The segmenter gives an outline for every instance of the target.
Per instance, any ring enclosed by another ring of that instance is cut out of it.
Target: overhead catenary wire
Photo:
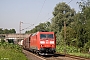
[[[47,0],[44,0],[44,1],[39,13],[37,15],[36,20],[38,20],[43,8],[46,1]],[[39,25],[37,24],[39,23],[34,23],[35,26]]]
[[[39,13],[37,17],[37,19],[38,19],[41,13],[43,8],[46,1],[47,0],[44,0],[43,4]],[[73,0],[70,0],[67,4],[71,3]],[[48,20],[50,19],[49,17]],[[63,0],[62,1],[63,3]]]
[[[74,0],[70,0],[68,3],[68,4],[72,2]]]
[[[73,0],[70,0],[67,4],[71,3]],[[52,17],[48,18],[49,21],[50,18]],[[63,3],[63,0],[62,1]]]
[[[36,20],[38,20],[39,17],[45,4],[46,0],[44,0],[44,1],[41,8]],[[68,4],[72,2],[74,0],[70,0],[68,3]],[[52,18],[50,17],[46,20],[48,21]],[[28,23],[23,23],[26,24],[30,24]],[[25,29],[27,29],[26,27]],[[63,3],[63,0],[62,1]],[[49,13],[48,14],[49,16]]]
[[[44,5],[46,1],[47,0],[44,0],[43,4],[39,13],[37,17],[37,19],[38,19],[42,11]]]
[[[24,28],[20,31],[27,29],[28,29],[35,24],[32,24],[32,25],[26,28]]]

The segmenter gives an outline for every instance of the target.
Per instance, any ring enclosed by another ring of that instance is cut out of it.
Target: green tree
[[[1,27],[0,30],[0,34],[3,34],[3,31]]]
[[[49,29],[50,25],[50,22],[45,22],[47,23],[40,23],[39,25],[35,26],[36,27],[32,29],[32,30],[24,32],[27,33],[34,33],[38,31],[50,31],[50,27]]]
[[[63,42],[64,36],[64,27],[63,29],[64,25],[64,20],[66,23],[66,27],[69,27],[67,28],[66,28],[67,32],[66,36],[67,34],[67,40],[66,38],[67,41],[66,42],[69,46],[71,42],[69,41],[71,41],[73,37],[69,35],[71,34],[69,33],[73,33],[73,31],[69,32],[67,31],[72,30],[73,30],[71,27],[71,26],[74,21],[74,17],[76,13],[75,10],[70,8],[71,7],[67,5],[67,4],[63,2],[58,4],[57,4],[55,8],[54,7],[53,16],[54,16],[51,21],[51,31],[54,31],[56,33],[57,39],[57,44],[63,44],[64,40]],[[69,36],[70,36],[70,37],[69,38]]]
[[[66,21],[66,26],[69,26],[74,19],[73,20],[73,15],[74,17],[75,13],[74,9],[71,9],[70,6],[69,6],[65,3],[64,2],[62,3],[57,4],[55,8],[54,7],[53,16],[54,16],[51,21],[51,25],[52,31],[54,31],[56,34],[59,30],[59,33],[64,25],[64,21]]]
[[[76,32],[77,46],[77,47],[82,48],[84,47],[86,43],[90,40],[90,36],[89,38],[90,34],[89,31],[90,33],[90,26],[89,28],[90,24],[90,21],[89,23],[90,19],[90,13],[89,15],[90,11],[90,2],[89,4],[90,0],[84,1],[84,0],[80,2],[78,2],[81,10],[81,12],[78,12],[75,17],[74,20],[74,22],[71,26]]]
[[[8,29],[4,29],[3,32],[5,34],[9,34],[9,30]]]
[[[16,33],[15,29],[9,29],[11,30],[6,29],[2,30],[4,29],[0,29],[0,34],[7,34],[12,33]]]
[[[16,33],[15,29],[11,29],[10,28],[9,33]]]

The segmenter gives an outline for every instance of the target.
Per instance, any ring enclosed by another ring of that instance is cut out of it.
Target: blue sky
[[[28,27],[30,28],[26,29],[23,31],[21,32],[23,33],[27,30],[29,30],[36,26],[38,24],[43,22],[50,21],[50,20],[52,17],[53,16],[52,13],[54,9],[54,8],[56,5],[57,4],[60,2],[64,2],[69,3],[68,5],[72,8],[74,8],[78,13],[79,9],[78,4],[75,3],[79,0],[72,0],[72,3],[71,1],[70,3],[71,0],[0,0],[0,28],[6,29],[10,29],[14,28],[15,29],[17,33],[19,33],[19,29],[20,21],[21,21],[24,23],[20,26],[22,26],[21,29],[23,29]],[[33,26],[31,25],[34,24]],[[30,26],[32,27],[29,27]]]

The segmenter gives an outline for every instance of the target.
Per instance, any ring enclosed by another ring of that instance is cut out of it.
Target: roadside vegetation
[[[11,30],[5,29],[0,28],[0,34],[11,34],[16,33],[15,29],[9,29]]]
[[[22,53],[22,48],[18,45],[12,44],[14,43],[8,43],[3,41],[1,42],[0,43],[0,60],[27,60],[26,56]]]
[[[80,48],[77,48],[73,46],[65,46],[67,47],[63,46],[57,45],[56,50],[56,52],[58,52],[62,54],[68,54],[72,55],[79,56],[87,58],[90,58],[90,53],[85,53],[81,52]]]

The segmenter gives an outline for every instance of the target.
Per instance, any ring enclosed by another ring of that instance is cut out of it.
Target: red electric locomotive
[[[56,38],[54,32],[39,32],[35,33],[31,35],[23,41],[23,46],[24,48],[32,51],[37,53],[41,55],[51,55],[55,53],[56,45]]]

